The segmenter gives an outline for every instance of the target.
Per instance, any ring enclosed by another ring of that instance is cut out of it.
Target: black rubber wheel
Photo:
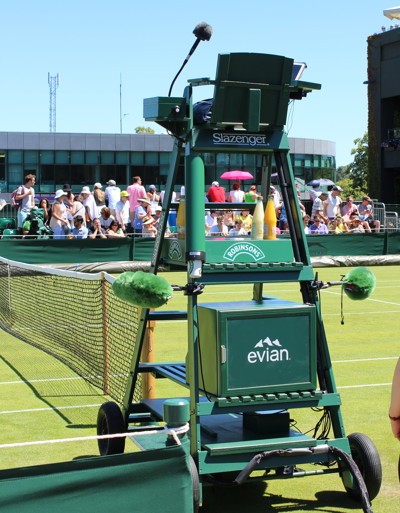
[[[378,495],[382,481],[382,468],[380,458],[377,450],[371,439],[367,436],[361,433],[353,433],[347,436],[348,438],[352,457],[356,464],[364,480],[371,501]],[[358,501],[361,499],[361,492],[356,484],[351,488],[345,486],[347,492],[349,496]]]
[[[189,463],[192,480],[193,496],[193,513],[198,513],[200,506],[200,483],[199,476],[196,464],[192,456],[189,456]]]
[[[110,401],[102,404],[99,410],[97,418],[97,435],[104,435],[122,433],[126,431],[124,420],[120,408],[116,403]],[[101,455],[105,455],[120,454],[124,452],[125,442],[125,438],[115,438],[113,439],[98,440],[98,447]]]

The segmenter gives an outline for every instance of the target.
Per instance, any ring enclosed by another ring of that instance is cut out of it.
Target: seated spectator
[[[217,224],[212,226],[210,229],[210,235],[215,236],[224,236],[228,235],[228,228],[224,223],[224,217],[222,216],[218,216],[217,219]]]
[[[252,224],[252,215],[251,215],[249,210],[245,209],[241,211],[240,215],[236,216],[235,220],[239,220],[242,221],[242,227],[248,234],[251,232]]]
[[[218,181],[213,181],[210,188],[208,190],[207,194],[207,198],[209,202],[224,203],[225,199],[226,193],[224,188],[220,186]]]
[[[326,225],[324,224],[319,216],[315,216],[314,219],[314,224],[310,226],[309,231],[310,234],[329,234],[328,229]]]
[[[341,213],[343,218],[344,223],[349,223],[350,221],[350,215],[356,213],[358,216],[358,209],[357,205],[354,204],[354,200],[352,195],[346,197],[346,200],[344,204],[341,209]]]
[[[233,211],[231,210],[227,210],[225,211],[224,212],[224,224],[227,226],[228,230],[234,228],[234,224]]]
[[[217,223],[218,212],[215,210],[210,210],[205,217],[205,229],[207,234],[211,233],[210,232],[211,227],[216,225]]]
[[[240,188],[240,184],[235,182],[232,186],[232,190],[229,192],[227,200],[229,202],[236,203],[240,203],[244,201],[244,193]]]
[[[83,220],[82,226],[86,227],[86,212],[85,208],[83,204],[83,199],[81,195],[75,195],[74,198],[72,207],[70,212],[72,225],[74,225],[74,219],[79,216],[81,216]]]
[[[303,225],[305,234],[309,234],[309,226],[308,226],[310,222],[311,217],[307,214],[302,218],[303,222]]]
[[[155,237],[157,232],[157,228],[155,226],[155,219],[151,216],[147,216],[149,217],[144,218],[142,225],[143,227],[142,232],[142,236],[145,237]]]
[[[108,229],[106,230],[106,234],[108,238],[116,238],[125,237],[125,235],[121,227],[117,221],[113,220],[110,225]]]
[[[102,227],[106,230],[110,227],[111,223],[115,220],[113,216],[111,214],[111,210],[107,207],[104,206],[101,211],[100,214],[100,222]]]
[[[257,202],[258,194],[257,190],[257,186],[255,184],[250,186],[249,190],[245,195],[245,202]]]
[[[77,215],[73,220],[74,226],[70,233],[73,239],[86,239],[88,236],[88,230],[86,226],[84,226],[84,219],[81,215]]]
[[[353,216],[349,228],[349,232],[352,233],[365,233],[365,230],[362,224],[362,220],[358,217],[357,216]]]
[[[49,224],[52,213],[52,209],[49,200],[46,198],[41,198],[40,202],[39,203],[39,207],[37,208],[42,208],[44,212],[44,220],[46,224]]]
[[[374,219],[372,205],[372,199],[368,196],[364,196],[361,203],[358,208],[359,216],[362,222],[362,224],[366,231],[371,232],[372,227],[376,232],[380,232],[380,221]]]
[[[89,233],[88,238],[92,239],[101,238],[105,239],[107,238],[105,232],[105,231],[101,226],[101,224],[99,218],[95,218],[93,221],[93,225],[92,228]]]
[[[328,229],[330,233],[338,234],[349,231],[348,230],[347,226],[343,221],[341,215],[337,215],[334,220],[329,223],[328,228]]]
[[[230,235],[228,236],[240,236],[247,235],[246,229],[242,228],[242,221],[238,220],[235,220],[235,224],[234,228],[230,229],[228,234]]]

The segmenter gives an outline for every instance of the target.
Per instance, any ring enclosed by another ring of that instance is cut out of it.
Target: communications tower
[[[59,73],[53,76],[48,73],[48,82],[50,90],[49,114],[49,132],[56,132],[56,91],[59,85],[60,81],[59,77]]]

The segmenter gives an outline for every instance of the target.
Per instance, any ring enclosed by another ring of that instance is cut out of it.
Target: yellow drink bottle
[[[258,195],[257,204],[253,213],[251,233],[251,240],[263,240],[264,230],[264,214],[263,197]]]
[[[272,194],[268,200],[265,211],[264,218],[264,231],[263,238],[267,240],[276,240],[276,227],[277,221],[275,207],[274,202]]]
[[[184,187],[182,187],[179,201],[179,205],[177,215],[177,221],[176,219],[177,226],[178,238],[183,239],[185,239],[185,191]]]

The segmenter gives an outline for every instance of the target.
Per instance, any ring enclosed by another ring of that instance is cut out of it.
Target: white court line
[[[392,385],[391,381],[390,383],[368,384],[358,385],[346,386],[342,386],[336,387],[339,389],[343,389],[360,388],[369,387],[386,386],[390,386]]]
[[[400,358],[397,356],[393,356],[395,357],[388,357],[372,358],[360,359],[346,360],[332,361],[332,363],[351,363],[358,362],[371,361],[390,360],[396,359]]]
[[[368,301],[372,301],[381,303],[394,305],[396,306],[400,306],[400,303],[391,302],[385,301],[369,298],[365,299]],[[341,295],[341,293],[332,291],[322,290],[321,292],[327,293],[328,294]]]
[[[91,405],[85,405],[69,406],[65,406],[46,408],[28,409],[22,410],[0,411],[0,415],[6,414],[25,413],[31,412],[48,411],[56,411],[70,409],[84,408],[99,407],[102,405],[100,404],[93,404]]]

